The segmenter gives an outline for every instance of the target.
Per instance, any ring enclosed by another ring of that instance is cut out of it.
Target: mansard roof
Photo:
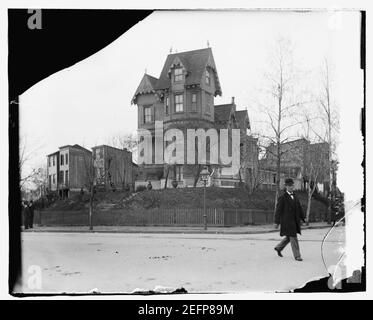
[[[157,83],[158,79],[152,76],[145,73],[135,93],[131,102],[131,104],[136,103],[137,96],[140,94],[155,93],[155,87]]]
[[[202,49],[178,53],[170,54],[167,57],[158,82],[157,81],[156,88],[157,90],[161,90],[169,88],[171,83],[170,78],[170,72],[173,66],[182,66],[186,71],[185,85],[201,84],[202,78],[205,71],[206,67],[210,67],[213,71],[215,75],[216,90],[215,95],[220,95],[222,94],[217,72],[215,64],[213,57],[211,48]]]

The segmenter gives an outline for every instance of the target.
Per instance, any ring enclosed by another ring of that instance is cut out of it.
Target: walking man
[[[24,228],[27,229],[29,228],[29,215],[30,217],[29,205],[27,201],[25,200],[23,203],[23,214]]]
[[[297,233],[301,234],[301,219],[304,223],[305,220],[304,213],[297,197],[293,191],[294,186],[294,182],[291,178],[285,179],[285,193],[278,198],[276,210],[275,215],[275,219],[276,229],[281,225],[280,232],[280,236],[286,236],[275,248],[279,256],[282,257],[281,251],[282,251],[290,241],[294,257],[298,261],[302,261],[299,245],[297,237]]]
[[[31,200],[28,207],[29,207],[29,212],[28,227],[32,229],[33,227],[34,211],[35,207],[33,201],[34,200]]]

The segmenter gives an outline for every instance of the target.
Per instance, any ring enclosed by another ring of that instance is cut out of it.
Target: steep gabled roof
[[[169,75],[170,69],[174,66],[172,65],[180,64],[186,69],[187,73],[185,80],[185,85],[199,84],[201,83],[203,74],[204,74],[206,67],[210,67],[214,71],[216,82],[216,90],[215,95],[221,95],[221,89],[211,48],[202,49],[178,53],[170,54],[167,57],[160,76],[158,81],[156,85],[156,89],[160,90],[169,88],[171,83]]]
[[[214,108],[214,116],[215,122],[220,122],[229,121],[230,116],[231,116],[233,104],[224,104],[222,105],[215,105]]]
[[[250,123],[248,115],[247,110],[237,110],[239,111],[235,111],[235,117],[238,123],[240,128],[245,128],[250,129]]]
[[[154,77],[147,74],[144,74],[144,75],[135,93],[131,102],[131,104],[136,103],[136,101],[137,95],[142,94],[151,93],[155,93],[155,89],[158,79]]]

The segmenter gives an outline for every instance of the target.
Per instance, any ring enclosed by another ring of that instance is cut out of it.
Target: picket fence
[[[123,209],[119,210],[95,210],[92,215],[93,225],[123,226],[153,226],[168,226],[172,225],[177,226],[195,226],[204,224],[204,212],[203,208],[192,209],[190,208],[174,208],[170,209],[156,208],[155,209],[141,210],[136,211]],[[252,209],[206,208],[207,225],[212,226],[228,226],[273,224],[273,211]],[[82,226],[89,224],[89,214],[87,210],[83,211],[60,211],[45,210],[41,211],[35,211],[34,218],[34,223],[40,225],[59,225]]]

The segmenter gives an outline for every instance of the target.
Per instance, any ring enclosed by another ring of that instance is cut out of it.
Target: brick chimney
[[[235,98],[236,97],[232,97],[232,99],[231,103],[233,107],[233,110],[236,111]]]

